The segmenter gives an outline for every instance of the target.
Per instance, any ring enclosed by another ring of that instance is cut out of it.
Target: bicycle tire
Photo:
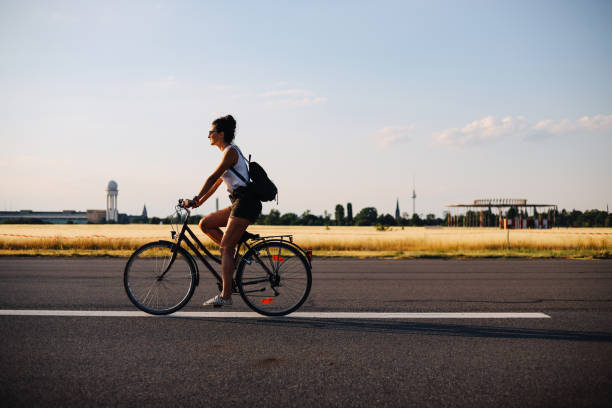
[[[268,316],[281,316],[289,314],[295,311],[307,300],[312,284],[312,278],[310,264],[299,250],[293,246],[280,241],[265,241],[252,247],[240,260],[237,268],[236,281],[240,295],[249,308],[260,314]],[[267,271],[261,264],[268,266]]]
[[[124,271],[124,287],[131,302],[139,309],[147,313],[155,315],[164,315],[173,313],[187,304],[193,295],[197,281],[196,269],[193,258],[184,248],[178,248],[176,258],[165,275],[160,279],[161,274],[166,268],[176,246],[173,242],[165,241],[157,241],[148,243],[137,249],[131,256],[126,264]]]

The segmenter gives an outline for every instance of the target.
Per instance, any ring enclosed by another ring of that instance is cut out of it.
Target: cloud
[[[502,139],[517,134],[523,133],[530,127],[523,116],[509,117],[499,120],[490,115],[486,117],[472,122],[461,128],[453,128],[434,134],[433,139],[435,143],[450,146],[462,146],[472,144],[477,144]]]
[[[487,143],[510,138],[523,139],[534,139],[578,133],[598,133],[612,131],[612,115],[597,115],[592,117],[585,116],[576,120],[561,119],[556,121],[552,120],[541,120],[534,124],[529,123],[524,116],[507,117],[500,120],[490,116],[472,122],[461,128],[454,128],[434,133],[431,140],[434,144],[453,147],[460,147]]]
[[[556,136],[554,135],[562,135],[580,132],[581,133],[596,133],[612,131],[612,115],[602,115],[601,114],[591,117],[585,116],[575,121],[564,119],[558,121],[548,120],[539,121],[534,127],[535,132]]]
[[[391,145],[403,142],[408,141],[408,134],[415,128],[414,124],[409,126],[386,126],[380,129],[376,133],[376,142],[379,148],[386,148]]]
[[[266,104],[270,105],[291,107],[302,106],[310,106],[325,103],[329,100],[325,97],[317,96],[312,91],[301,89],[285,89],[281,90],[272,90],[261,93],[260,96],[264,99]]]

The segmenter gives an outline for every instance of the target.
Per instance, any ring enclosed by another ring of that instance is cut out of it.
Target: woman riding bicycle
[[[199,193],[191,200],[185,200],[182,206],[196,208],[203,204],[217,189],[224,181],[230,194],[231,206],[210,214],[201,220],[200,227],[204,233],[220,246],[222,266],[223,289],[221,293],[203,303],[203,306],[230,306],[232,302],[231,298],[234,267],[234,254],[236,246],[250,224],[255,222],[261,212],[262,207],[261,203],[247,188],[246,183],[237,176],[231,169],[239,173],[244,179],[248,181],[248,169],[246,160],[237,146],[231,143],[235,138],[236,120],[230,115],[215,119],[208,134],[211,145],[216,146],[220,149],[223,155],[221,162],[217,168],[206,180]],[[227,226],[225,233],[219,228]]]

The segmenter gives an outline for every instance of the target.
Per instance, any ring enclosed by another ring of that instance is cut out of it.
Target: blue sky
[[[207,144],[206,133],[213,118],[230,112],[238,120],[237,144],[265,167],[279,187],[279,204],[264,204],[264,213],[275,207],[282,212],[332,212],[336,203],[352,202],[356,211],[368,205],[392,214],[398,197],[402,211],[411,212],[412,179],[416,178],[417,212],[442,214],[445,204],[494,197],[520,198],[584,210],[612,204],[612,23],[612,3],[603,1],[475,2],[242,2],[138,1],[124,2],[0,1],[0,209],[48,210],[105,208],[105,186],[110,178],[119,182],[119,212],[139,213],[146,202],[150,215],[168,215],[176,198],[192,196],[221,159],[218,150]],[[213,198],[198,211],[204,215],[215,208]],[[225,191],[217,192],[221,205],[230,204]]]

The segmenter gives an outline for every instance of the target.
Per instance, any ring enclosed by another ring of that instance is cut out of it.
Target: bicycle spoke
[[[192,267],[185,255],[178,253],[168,272],[166,270],[172,257],[173,249],[173,244],[161,242],[157,242],[146,245],[134,253],[128,262],[124,276],[125,286],[131,301],[141,309],[150,313],[158,314],[169,313],[181,307],[193,294],[194,284]],[[164,271],[167,272],[161,280],[157,280]]]
[[[239,269],[239,287],[242,296],[249,307],[260,313],[270,315],[281,315],[290,313],[301,305],[305,300],[310,290],[311,279],[309,266],[294,247],[286,243],[272,241],[274,242],[265,242],[254,248],[261,263],[257,262],[246,263],[242,262]],[[268,283],[256,289],[256,282]],[[270,271],[266,271],[263,265],[269,266]]]

